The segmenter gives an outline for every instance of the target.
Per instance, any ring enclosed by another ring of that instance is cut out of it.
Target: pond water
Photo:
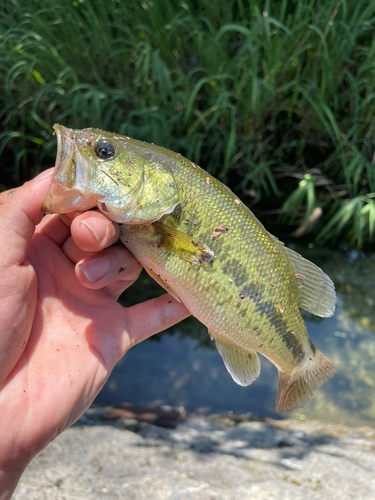
[[[277,389],[277,369],[268,361],[261,356],[262,374],[251,386],[243,388],[233,382],[207,333],[207,329],[194,318],[189,318],[177,326],[131,349],[118,364],[95,402],[113,404],[125,401],[137,404],[162,404],[184,406],[187,411],[206,413],[221,412],[250,413],[256,416],[282,418],[274,409]],[[355,251],[335,251],[320,247],[310,248],[292,246],[295,250],[321,267],[335,283],[338,299],[335,315],[324,320],[303,312],[309,334],[313,341],[333,362],[337,369],[336,375],[318,390],[305,406],[293,415],[303,419],[317,418],[326,421],[354,425],[375,425],[375,254],[365,254]],[[140,280],[121,298],[124,305],[145,300],[160,293],[158,285],[142,273]]]

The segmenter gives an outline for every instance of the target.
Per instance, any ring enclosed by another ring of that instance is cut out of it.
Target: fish
[[[45,213],[66,213],[77,210],[83,211],[96,207],[108,218],[120,224],[120,240],[143,266],[150,276],[206,326],[229,373],[237,384],[245,387],[255,381],[260,372],[259,354],[269,359],[277,368],[279,376],[276,410],[282,413],[292,411],[303,405],[316,389],[334,375],[335,369],[331,361],[312,343],[301,315],[300,308],[320,317],[329,317],[335,312],[336,296],[333,282],[320,268],[283,244],[280,240],[270,234],[244,203],[226,186],[207,172],[179,154],[152,144],[92,128],[77,130],[55,124],[54,128],[58,144],[56,163],[43,207]]]

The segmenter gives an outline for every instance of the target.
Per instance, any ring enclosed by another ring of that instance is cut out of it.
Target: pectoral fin
[[[151,225],[154,231],[151,243],[158,247],[176,255],[182,259],[197,265],[202,265],[210,263],[214,257],[214,253],[198,241],[177,229],[165,225],[159,222],[157,222]]]
[[[221,356],[228,371],[236,383],[242,386],[250,385],[259,375],[260,371],[260,362],[256,352],[251,350],[244,350],[235,346],[223,342],[215,338],[216,347]]]

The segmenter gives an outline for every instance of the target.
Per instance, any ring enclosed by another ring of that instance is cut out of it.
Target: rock
[[[353,428],[317,422],[301,422],[291,419],[279,421],[253,421],[243,418],[225,420],[222,416],[203,417],[191,416],[174,429],[168,429],[141,422],[136,432],[116,427],[101,418],[109,409],[91,410],[76,425],[62,434],[34,459],[25,472],[14,495],[14,500],[91,500],[95,499],[158,500],[242,500],[275,499],[279,500],[374,499],[375,483],[375,430],[370,428]]]
[[[146,422],[158,426],[170,428],[175,428],[180,423],[186,420],[186,413],[183,407],[174,408],[166,405],[155,408],[143,405],[135,405],[128,403],[122,403],[122,404],[114,406],[101,417],[105,420],[131,419],[140,422]]]

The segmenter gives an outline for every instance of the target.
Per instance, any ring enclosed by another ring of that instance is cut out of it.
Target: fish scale
[[[248,385],[255,380],[260,370],[257,352],[270,359],[279,371],[278,411],[289,411],[304,403],[314,390],[334,373],[334,366],[311,342],[299,310],[301,307],[323,317],[333,314],[335,302],[334,284],[319,268],[285,246],[268,232],[245,205],[223,184],[192,162],[177,154],[157,146],[94,129],[73,130],[57,125],[58,155],[51,186],[44,204],[45,211],[61,213],[77,209],[83,210],[95,205],[113,220],[121,223],[120,239],[141,263],[153,278],[186,306],[191,313],[206,325],[229,372],[237,384]],[[101,151],[114,153],[111,157],[100,158]]]
[[[294,297],[298,290],[293,268],[281,249],[275,249],[276,244],[250,212],[235,203],[232,195],[204,171],[200,171],[201,175],[194,176],[197,170],[186,164],[182,166],[176,165],[172,175],[183,184],[187,203],[182,203],[178,213],[164,216],[163,224],[174,227],[183,232],[188,232],[193,240],[199,240],[214,252],[215,258],[210,268],[197,267],[164,250],[148,244],[142,233],[148,230],[141,227],[121,226],[121,239],[140,261],[161,277],[194,315],[204,323],[215,338],[223,338],[243,348],[255,349],[265,355],[271,355],[281,368],[290,369],[290,364],[297,366],[298,362],[289,349],[286,354],[284,338],[288,331],[294,331],[293,344],[304,343],[307,355],[312,355],[308,348],[312,348]],[[205,229],[184,224],[194,214],[199,220],[204,210]],[[221,224],[230,229],[215,239],[211,234]],[[276,307],[281,303],[285,309],[282,318]],[[237,257],[235,265],[230,264],[234,250]],[[209,199],[202,207],[198,200]],[[247,292],[250,287],[254,290],[254,295]],[[295,283],[290,291],[291,277]],[[268,352],[271,342],[272,354]],[[210,184],[205,180],[210,177]]]
[[[199,240],[214,252],[215,258],[212,269],[196,270],[199,274],[198,281],[206,282],[207,278],[220,280],[221,296],[229,295],[235,297],[234,304],[241,304],[240,294],[244,292],[247,300],[246,287],[251,286],[255,289],[269,287],[267,298],[277,304],[283,301],[288,305],[288,297],[298,293],[297,284],[292,266],[276,243],[268,234],[247,208],[234,202],[234,196],[221,184],[202,170],[197,168],[193,169],[188,161],[181,165],[176,165],[172,171],[176,179],[184,188],[184,198],[189,202],[183,202],[179,211],[165,216],[162,222],[189,234],[192,239]],[[170,272],[169,280],[178,286],[177,275],[179,270],[183,279],[193,274],[191,267],[195,266],[175,258],[176,269],[172,269],[168,260],[162,263],[163,252],[147,246],[143,250],[154,263],[160,261],[160,271]],[[230,229],[217,238],[211,238],[212,233],[221,224]],[[199,219],[204,216],[204,227],[194,226],[190,222],[193,217]],[[132,227],[124,227],[124,234],[137,233]],[[247,312],[252,311],[248,303],[246,303]],[[233,255],[237,256],[236,261],[232,266]],[[294,285],[292,290],[288,289],[292,280]],[[299,321],[297,327],[303,326],[303,322]],[[202,206],[201,199],[208,200]],[[180,286],[185,289],[185,281]],[[288,319],[287,311],[283,318]],[[209,185],[205,178],[211,179]],[[206,288],[210,291],[210,282]],[[228,311],[222,313],[229,316]],[[298,306],[293,308],[298,312]],[[185,221],[189,221],[186,226]]]

